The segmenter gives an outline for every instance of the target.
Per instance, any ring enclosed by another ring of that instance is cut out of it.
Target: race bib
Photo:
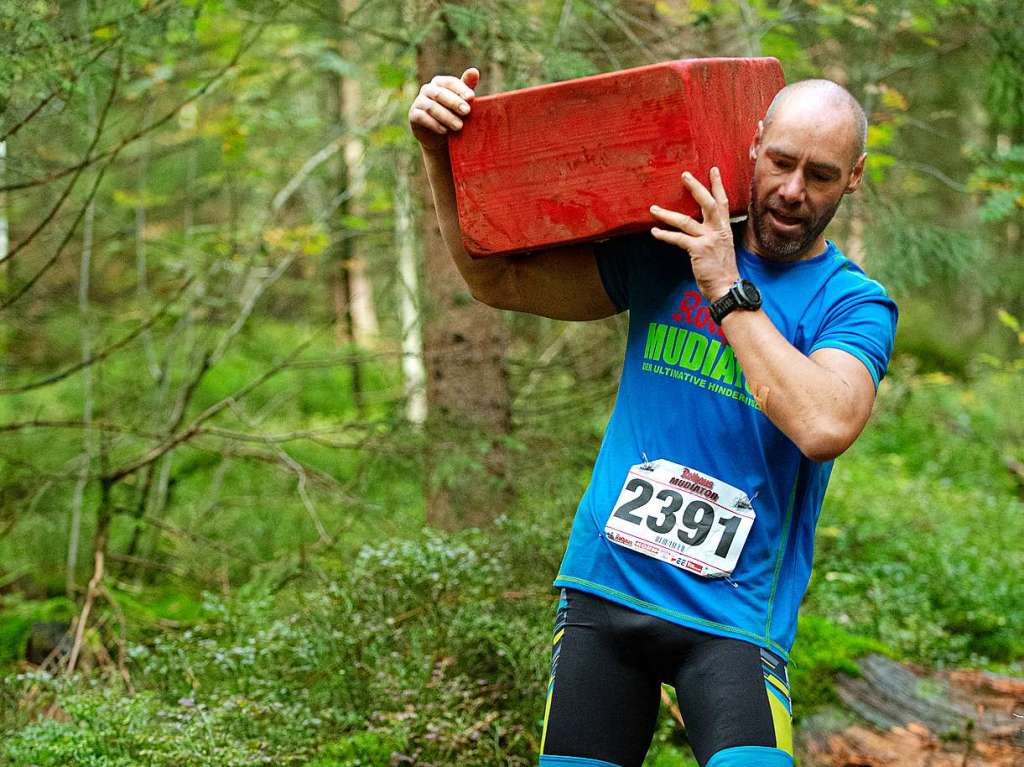
[[[750,500],[744,492],[714,477],[670,461],[661,459],[631,467],[604,531],[608,539],[627,548],[669,563],[689,572],[706,577],[725,577],[733,572],[756,516]]]

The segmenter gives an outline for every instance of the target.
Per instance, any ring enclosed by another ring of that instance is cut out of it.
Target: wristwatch
[[[710,311],[712,318],[716,323],[720,324],[723,318],[735,309],[758,310],[762,304],[762,297],[757,287],[750,280],[740,279],[733,284],[725,295],[710,304]]]

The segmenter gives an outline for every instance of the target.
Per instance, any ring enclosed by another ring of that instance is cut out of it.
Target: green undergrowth
[[[388,764],[393,753],[435,765],[531,765],[538,745],[548,660],[548,640],[556,602],[548,573],[533,565],[538,548],[556,546],[537,535],[540,519],[505,519],[490,531],[442,535],[426,529],[415,537],[364,546],[351,561],[320,559],[306,573],[275,593],[265,581],[227,599],[208,595],[202,607],[204,619],[185,631],[162,631],[128,648],[132,692],[113,676],[94,675],[69,680],[36,672],[6,677],[4,698],[30,698],[60,714],[12,728],[0,746],[1,764],[20,765],[239,765],[265,764],[351,767]],[[678,764],[686,742],[666,717],[659,726],[651,764]]]
[[[59,597],[42,600],[26,600],[15,594],[0,596],[0,667],[24,658],[33,624],[69,621],[74,611],[74,605],[67,598]]]
[[[527,764],[534,742],[544,673],[543,646],[555,605],[542,577],[518,578],[519,592],[495,588],[509,573],[526,571],[510,563],[527,559],[515,529],[500,525],[498,536],[472,532],[449,537],[426,531],[414,538],[365,546],[352,561],[317,561],[318,575],[309,573],[276,593],[255,586],[227,600],[210,597],[205,605],[206,621],[184,632],[165,632],[130,648],[133,695],[106,679],[74,682],[38,676],[8,677],[7,686],[15,698],[35,688],[37,698],[58,703],[62,716],[24,727],[0,746],[7,764],[63,765],[68,763],[106,765],[378,764],[377,750],[395,751],[438,764]]]
[[[69,680],[23,670],[8,675],[0,688],[0,765],[178,766],[263,764],[332,767],[413,763],[440,765],[533,765],[539,742],[555,596],[550,586],[600,435],[600,419],[550,418],[535,433],[525,426],[516,437],[525,448],[510,451],[519,500],[491,529],[450,534],[424,529],[419,521],[344,542],[303,558],[269,561],[251,571],[246,585],[180,603],[152,585],[136,592],[114,581],[112,591],[132,629],[126,656],[132,689],[112,671],[101,669]],[[815,566],[790,669],[798,724],[835,703],[835,674],[857,674],[857,658],[873,651],[931,666],[971,666],[1020,672],[1024,615],[1013,586],[1023,564],[1024,519],[1017,480],[1007,465],[1022,460],[1020,371],[1004,366],[979,367],[971,384],[897,367],[882,389],[873,423],[858,444],[838,461],[819,525]],[[663,712],[647,764],[662,767],[689,763],[685,736]],[[96,613],[111,641],[117,618],[102,601]]]
[[[839,627],[823,616],[805,615],[800,616],[796,641],[792,650],[792,659],[788,668],[794,700],[794,714],[799,724],[800,718],[816,711],[819,707],[831,705],[837,702],[834,684],[836,674],[841,673],[853,676],[859,675],[856,659],[870,653],[893,654],[893,650],[876,639],[852,633]]]
[[[972,386],[939,375],[896,375],[881,396],[874,421],[860,441],[837,462],[818,526],[815,567],[804,612],[825,616],[844,629],[885,642],[901,656],[926,664],[1009,668],[1024,655],[1024,616],[1015,575],[1024,569],[1024,507],[1020,501],[1024,485],[1010,467],[1024,460],[1024,389],[1021,370],[1008,367],[982,371]]]
[[[238,438],[199,437],[184,442],[153,467],[160,481],[149,480],[144,470],[129,475],[112,487],[111,552],[131,555],[145,565],[112,564],[111,572],[132,582],[171,580],[190,590],[240,585],[250,578],[254,569],[320,540],[314,517],[332,539],[343,539],[351,549],[381,531],[411,533],[423,525],[420,458],[422,438],[404,424],[400,407],[401,377],[398,355],[386,349],[360,360],[361,405],[353,392],[352,349],[337,344],[330,332],[321,332],[303,354],[304,366],[280,372],[220,412],[211,425]],[[87,440],[81,429],[28,427],[4,433],[0,462],[0,529],[10,508],[17,522],[0,537],[0,582],[11,573],[24,574],[33,593],[63,593],[68,546],[68,511],[73,505],[75,481],[40,480],[40,476],[77,476]],[[112,356],[94,382],[94,421],[124,425],[125,431],[107,432],[101,443],[106,468],[130,464],[154,449],[178,391],[193,374],[185,364],[174,366],[166,391],[151,378],[140,350],[134,355]],[[207,409],[238,393],[314,333],[310,327],[260,317],[258,326],[242,332],[223,358],[201,378],[181,423],[186,425]],[[67,421],[73,424],[82,418],[82,377],[72,376],[54,385],[0,398],[0,422]],[[92,566],[91,546],[99,497],[98,482],[85,487],[77,575],[79,584],[87,582]],[[66,318],[54,318],[35,331],[56,339]],[[44,373],[28,367],[12,385],[38,380]],[[150,488],[147,522],[141,515],[140,496],[148,481]],[[225,328],[203,328],[212,343]],[[92,468],[100,471],[96,439],[94,434]],[[163,492],[151,490],[163,480]],[[309,433],[311,438],[287,436]]]

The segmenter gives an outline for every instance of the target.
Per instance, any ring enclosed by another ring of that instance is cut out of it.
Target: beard
[[[841,196],[827,208],[818,212],[793,209],[779,197],[773,194],[762,200],[755,180],[752,176],[750,187],[750,217],[758,251],[761,256],[770,260],[786,262],[797,260],[806,252],[825,229],[834,216],[842,200]],[[799,220],[801,225],[799,230],[790,235],[780,233],[773,228],[769,219],[769,210],[773,210],[788,218]]]

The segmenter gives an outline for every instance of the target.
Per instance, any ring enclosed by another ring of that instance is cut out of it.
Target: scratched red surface
[[[779,62],[771,58],[739,59],[710,58],[674,61],[478,98],[462,131],[448,140],[460,219],[466,249],[476,257],[532,250],[642,230],[655,223],[648,210],[651,203],[699,216],[699,208],[680,182],[681,171],[690,170],[707,185],[709,168],[719,166],[734,216],[746,212],[751,168],[747,152],[759,119],[784,82]]]

